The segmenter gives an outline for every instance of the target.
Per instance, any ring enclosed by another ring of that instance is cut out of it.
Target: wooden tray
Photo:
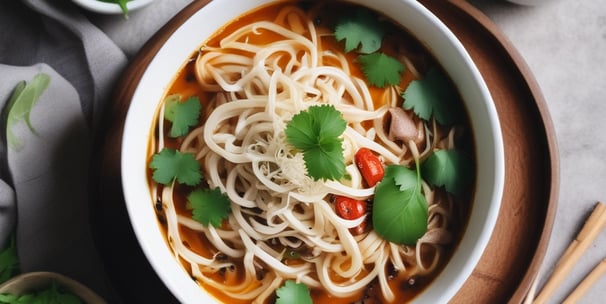
[[[452,302],[457,303],[521,303],[536,276],[545,254],[555,215],[559,182],[558,156],[554,132],[544,99],[536,82],[522,58],[503,34],[485,15],[463,0],[420,0],[449,26],[467,48],[487,83],[498,111],[504,136],[506,164],[506,183],[503,200],[496,229],[479,264]],[[210,1],[204,0],[194,2],[185,8],[156,34],[144,47],[126,71],[116,90],[103,121],[97,139],[92,185],[93,203],[91,211],[93,234],[115,292],[115,298],[108,299],[112,303],[176,303],[177,301],[162,284],[148,263],[138,244],[131,227],[123,200],[120,177],[120,143],[124,119],[134,90],[147,65],[161,46],[183,21]]]

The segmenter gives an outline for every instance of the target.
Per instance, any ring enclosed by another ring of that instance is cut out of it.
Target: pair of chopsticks
[[[529,293],[526,298],[525,304],[544,304],[566,277],[570,271],[604,228],[606,227],[606,205],[600,202],[598,202],[575,239],[570,244],[567,249],[557,262],[554,269],[546,283],[536,297],[534,297],[538,281],[538,277],[535,281]],[[606,271],[606,257],[590,272],[564,301],[565,304],[578,302],[583,296]]]

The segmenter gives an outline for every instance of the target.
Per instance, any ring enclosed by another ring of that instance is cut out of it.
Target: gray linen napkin
[[[0,65],[0,72],[4,79],[0,85],[0,100],[6,100],[5,92],[16,85],[18,79],[31,79],[33,75],[41,72],[50,76],[51,82],[30,113],[31,124],[36,133],[31,132],[23,120],[11,129],[22,144],[19,149],[8,146],[3,146],[9,174],[4,180],[10,182],[14,190],[12,197],[17,214],[16,240],[21,272],[42,271],[53,271],[62,273],[77,279],[101,292],[105,289],[100,264],[93,245],[91,235],[88,229],[87,182],[82,178],[88,176],[90,139],[76,90],[62,77],[44,63],[28,67],[15,67]],[[5,191],[8,195],[2,195],[0,201],[9,201],[12,193]],[[13,229],[2,231],[3,236]],[[2,216],[10,217],[15,215],[10,213]]]
[[[99,255],[95,250],[88,219],[88,186],[91,151],[97,126],[117,81],[128,63],[128,59],[136,54],[147,40],[191,0],[156,1],[139,11],[131,12],[128,21],[120,15],[105,15],[88,12],[67,0],[24,0],[20,1],[0,1],[0,112],[5,114],[7,101],[18,82],[31,80],[38,72],[50,75],[50,84],[31,110],[30,119],[33,131],[22,120],[11,130],[22,143],[22,148],[18,150],[8,147],[6,139],[6,121],[0,121],[0,246],[6,245],[10,235],[15,231],[21,272],[42,271],[55,271],[74,278],[96,291],[110,303],[118,303],[104,274]]]
[[[70,1],[40,1],[30,0],[25,2],[11,1],[0,1],[0,107],[4,113],[7,101],[19,81],[30,81],[38,72],[50,75],[50,83],[30,112],[30,118],[35,134],[23,122],[17,123],[12,131],[22,142],[22,148],[18,150],[8,146],[6,140],[6,124],[3,119],[0,148],[0,243],[4,244],[16,225],[17,248],[21,272],[40,271],[55,271],[69,276],[85,284],[102,295],[109,295],[109,288],[95,250],[88,224],[88,183],[90,152],[93,132],[114,83],[127,63],[127,57],[104,33],[90,22]]]

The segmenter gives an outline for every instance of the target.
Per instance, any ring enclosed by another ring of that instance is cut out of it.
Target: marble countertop
[[[539,277],[541,286],[568,245],[575,237],[597,202],[606,202],[606,141],[606,124],[602,123],[606,110],[606,0],[583,1],[571,0],[552,0],[538,6],[521,6],[494,0],[473,0],[473,4],[487,15],[505,34],[525,60],[542,90],[554,126],[559,149],[560,167],[560,187],[558,204],[551,237]],[[606,255],[606,233],[602,232],[553,295],[552,303],[561,303],[576,286]],[[606,296],[606,277],[602,277],[582,299],[582,303],[602,303]]]
[[[560,169],[560,187],[558,204],[550,242],[539,277],[539,287],[543,284],[556,262],[576,235],[587,217],[598,201],[606,202],[606,127],[602,120],[606,115],[606,0],[579,1],[575,0],[551,0],[539,6],[522,6],[499,0],[474,0],[469,1],[488,16],[501,30],[523,57],[537,81],[545,98],[554,126],[559,149]],[[182,0],[157,1],[145,9],[132,14],[131,20],[125,21],[113,16],[99,16],[94,20],[129,56],[133,56],[145,41],[163,24],[158,18],[167,20],[191,1]],[[550,303],[561,303],[576,286],[606,255],[606,233],[601,233],[567,278],[552,296]],[[601,278],[583,298],[581,303],[599,303],[606,298],[606,278]],[[131,22],[130,26],[123,26],[124,22]],[[149,18],[155,18],[155,22],[148,22]]]

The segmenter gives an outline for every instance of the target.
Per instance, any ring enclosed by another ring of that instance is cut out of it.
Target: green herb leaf
[[[195,186],[199,184],[202,178],[199,162],[195,159],[195,155],[191,153],[182,153],[177,150],[169,148],[164,148],[162,151],[154,155],[149,165],[150,168],[155,169],[152,178],[157,182],[163,184],[170,184],[175,178],[179,183],[191,186]]]
[[[219,187],[211,190],[204,190],[198,189],[192,192],[188,197],[188,208],[192,209],[193,219],[201,223],[206,226],[210,224],[216,227],[220,227],[224,219],[226,219],[231,211],[230,202],[227,196],[220,191]]]
[[[0,304],[7,304],[28,303],[24,301],[19,301],[20,296],[9,294],[0,294]]]
[[[44,73],[40,73],[35,75],[29,83],[23,81],[19,83],[14,90],[7,104],[7,116],[6,121],[7,125],[6,129],[8,146],[16,150],[20,150],[23,146],[23,142],[13,133],[13,128],[19,121],[24,120],[32,133],[37,134],[30,120],[30,114],[32,109],[48,86],[50,82],[50,76]]]
[[[110,3],[114,3],[119,5],[122,11],[125,18],[128,19],[128,15],[129,11],[128,12],[127,2],[131,0],[100,0],[98,1]]]
[[[424,179],[429,183],[435,186],[444,186],[447,191],[456,195],[460,194],[468,188],[473,176],[473,165],[471,159],[461,152],[456,150],[440,150],[435,152],[426,160],[422,166],[422,174]]]
[[[388,85],[395,85],[399,84],[401,77],[401,73],[405,71],[405,66],[394,58],[380,52],[367,55],[362,55],[358,56],[357,60],[361,65],[363,73],[370,84],[382,88]]]
[[[345,174],[345,169],[342,145],[341,144],[341,140],[335,141],[330,141],[326,140],[317,147],[312,149],[309,149],[304,152],[304,158],[309,175],[317,180],[322,179],[338,180]]]
[[[391,165],[386,167],[384,178],[376,185],[372,214],[373,227],[378,235],[393,243],[410,245],[415,243],[427,231],[428,209],[428,205],[424,196],[421,192],[421,185],[419,173],[403,166],[397,165]]]
[[[342,141],[340,137],[346,128],[347,123],[342,117],[341,113],[335,109],[333,105],[310,106],[307,111],[303,111],[295,115],[287,125],[285,132],[288,142],[298,149],[303,151],[306,167],[309,175],[316,180],[325,179],[338,180],[345,174],[345,167],[343,154]]]
[[[300,283],[296,283],[291,280],[286,280],[284,285],[276,290],[277,299],[276,300],[276,304],[312,304],[312,300],[310,294],[309,288],[304,284]]]
[[[451,125],[456,121],[459,114],[459,109],[454,107],[454,103],[449,102],[457,98],[457,93],[447,77],[438,69],[433,67],[428,70],[426,75],[422,78],[411,82],[402,95],[405,101],[403,107],[408,110],[413,109],[416,114],[423,119],[428,121],[433,115],[438,122],[443,125]]]
[[[168,96],[165,100],[165,107],[164,118],[172,122],[172,126],[169,135],[171,137],[178,137],[186,135],[189,131],[190,127],[197,125],[201,110],[201,106],[198,97],[189,97],[185,102],[180,102],[181,96],[176,94]]]
[[[44,289],[37,291],[20,295],[8,294],[0,294],[0,304],[78,304],[83,303],[77,296],[69,292],[62,291],[57,285],[57,283],[53,281],[50,286]]]
[[[359,9],[353,14],[349,14],[338,21],[334,31],[336,40],[339,41],[345,40],[345,51],[349,52],[356,49],[361,53],[367,54],[375,52],[380,48],[385,30],[383,25],[378,19],[377,15],[365,9]]]
[[[18,264],[19,264],[16,247],[16,237],[14,232],[13,232],[7,245],[0,253],[0,284],[5,282],[15,275],[18,271]]]

